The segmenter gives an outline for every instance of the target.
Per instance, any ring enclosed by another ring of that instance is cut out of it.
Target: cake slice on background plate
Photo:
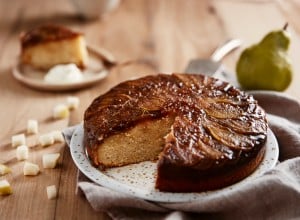
[[[87,64],[88,60],[88,53],[85,40],[83,34],[78,32],[73,31],[63,26],[51,24],[45,24],[30,30],[21,34],[21,54],[20,58],[22,64],[27,64],[35,68],[40,69],[46,70],[56,65],[61,64],[67,64],[72,63],[76,64],[80,68],[85,68]]]

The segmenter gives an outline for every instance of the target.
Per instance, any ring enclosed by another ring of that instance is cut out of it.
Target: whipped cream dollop
[[[48,71],[44,78],[44,81],[48,83],[58,84],[62,84],[79,82],[83,80],[83,75],[81,70],[74,64],[61,64],[53,67]]]

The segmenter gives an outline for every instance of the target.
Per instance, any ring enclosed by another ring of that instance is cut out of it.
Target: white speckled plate
[[[78,82],[64,83],[58,83],[60,84],[53,83],[49,83],[44,81],[44,76],[46,75],[47,71],[38,70],[31,67],[27,65],[23,65],[19,62],[12,70],[12,74],[15,79],[21,83],[31,88],[44,91],[66,91],[79,89],[87,87],[99,82],[103,80],[108,74],[109,70],[104,67],[101,57],[101,54],[99,55],[96,50],[88,47],[89,57],[89,61],[85,70],[82,71],[83,75],[83,80]]]
[[[276,138],[271,130],[269,130],[268,135],[266,152],[263,160],[255,172],[243,180],[228,187],[217,190],[198,193],[177,193],[161,192],[155,189],[154,187],[156,171],[156,162],[144,162],[122,167],[109,169],[105,171],[101,171],[92,166],[88,158],[87,158],[83,144],[83,128],[81,124],[77,128],[72,137],[70,145],[71,153],[73,159],[77,167],[91,180],[103,186],[119,192],[126,193],[136,197],[152,201],[165,202],[185,202],[197,200],[209,199],[220,193],[225,193],[231,190],[237,189],[251,180],[258,177],[275,166],[277,162],[279,154],[279,150]]]

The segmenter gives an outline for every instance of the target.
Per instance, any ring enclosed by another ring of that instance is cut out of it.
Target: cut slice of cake
[[[48,25],[43,25],[33,29],[21,35],[21,64],[28,64],[35,68],[42,69],[48,69],[58,64],[64,64],[73,63],[77,65],[78,67],[83,68],[87,65],[88,57],[88,53],[85,40],[83,35],[79,32],[75,32],[69,29],[59,25],[47,24]]]

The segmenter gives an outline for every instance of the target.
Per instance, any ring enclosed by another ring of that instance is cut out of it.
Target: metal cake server
[[[222,79],[226,81],[230,81],[229,78],[232,78],[232,74],[227,74],[224,70],[221,63],[222,58],[229,53],[240,46],[241,44],[241,40],[237,39],[232,39],[227,41],[222,45],[215,50],[210,59],[195,59],[191,60],[185,70],[185,73],[199,73],[218,78]],[[234,80],[236,79],[231,79]]]

